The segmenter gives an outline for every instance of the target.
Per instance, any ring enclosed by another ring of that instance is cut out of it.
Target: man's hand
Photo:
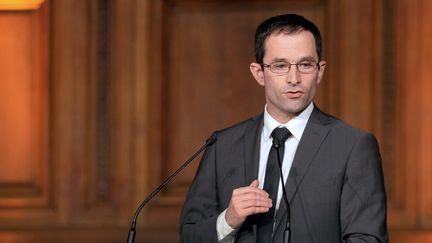
[[[242,225],[245,220],[247,216],[254,214],[263,213],[268,212],[272,205],[272,201],[269,197],[269,194],[263,190],[258,188],[259,183],[258,180],[254,180],[249,186],[238,188],[233,191],[231,199],[225,215],[225,219],[228,224],[231,228],[238,229]]]

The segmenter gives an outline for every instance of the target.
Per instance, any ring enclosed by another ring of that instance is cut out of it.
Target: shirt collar
[[[303,133],[307,123],[312,113],[314,106],[313,102],[311,102],[306,109],[302,111],[299,115],[293,118],[286,123],[285,124],[281,124],[274,119],[267,111],[267,105],[265,106],[264,113],[263,137],[266,141],[271,139],[271,134],[273,130],[277,127],[284,126],[288,129],[296,140],[299,142]]]

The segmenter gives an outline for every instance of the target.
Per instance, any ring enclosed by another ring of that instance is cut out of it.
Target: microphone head
[[[280,147],[280,142],[277,138],[273,138],[272,142],[274,147],[277,149]]]
[[[206,140],[206,144],[209,146],[214,144],[217,140],[216,132],[214,133]]]

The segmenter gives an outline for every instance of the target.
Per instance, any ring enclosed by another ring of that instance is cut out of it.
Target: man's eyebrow
[[[317,62],[315,57],[310,56],[306,56],[302,57],[295,62],[292,63],[298,63],[306,61],[311,62]],[[285,58],[276,58],[272,59],[270,63],[281,62],[290,62]]]
[[[310,56],[306,56],[301,58],[296,62],[298,63],[306,61],[311,62],[317,62],[314,57]]]
[[[288,60],[284,58],[275,58],[271,60],[271,63],[280,62],[288,62]]]

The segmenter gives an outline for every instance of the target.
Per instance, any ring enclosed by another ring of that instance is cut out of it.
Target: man
[[[249,66],[255,79],[265,90],[266,104],[263,114],[218,132],[217,142],[206,150],[186,199],[181,217],[181,241],[190,243],[203,242],[282,242],[284,231],[289,221],[290,242],[300,243],[373,242],[387,242],[386,211],[386,199],[380,155],[377,141],[373,135],[352,127],[335,118],[323,113],[313,104],[316,88],[323,76],[326,64],[322,59],[322,43],[319,31],[313,23],[298,15],[288,14],[270,18],[262,23],[257,29],[255,37],[255,52],[256,62]],[[272,142],[281,130],[284,135],[278,156],[281,160],[285,187],[280,183],[279,169],[269,168],[275,157]],[[288,207],[282,199],[283,188],[287,191]]]

